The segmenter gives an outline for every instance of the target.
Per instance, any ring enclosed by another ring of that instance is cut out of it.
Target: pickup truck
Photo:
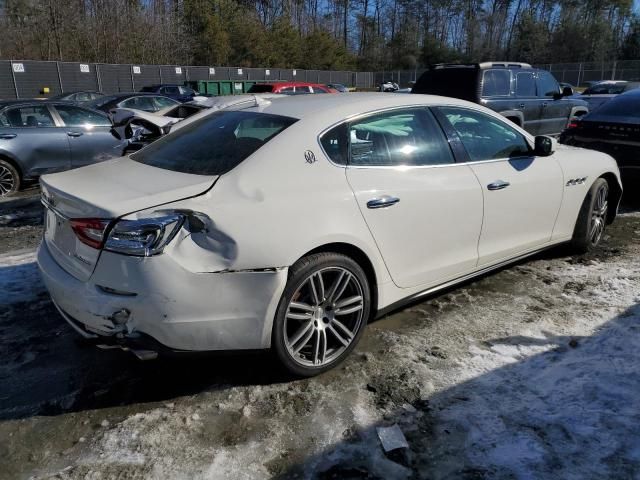
[[[535,68],[528,64],[516,62],[486,62],[477,64],[440,64],[431,66],[417,81],[412,90],[414,94],[431,94],[459,98],[481,104],[501,114],[534,135],[559,135],[567,126],[570,120],[588,113],[588,103],[572,96],[574,91],[569,87],[561,89],[557,81],[550,72]]]

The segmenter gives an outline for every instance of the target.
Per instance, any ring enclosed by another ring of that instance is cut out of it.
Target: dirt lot
[[[36,190],[0,203],[0,479],[38,478],[75,479],[261,479],[265,478],[336,479],[456,478],[469,479],[554,478],[561,479],[640,478],[640,339],[640,215],[631,206],[615,221],[599,250],[590,256],[572,257],[557,249],[407,308],[370,325],[354,355],[338,369],[315,379],[291,381],[281,376],[268,355],[222,355],[168,359],[142,363],[122,351],[101,351],[83,344],[56,313],[38,277],[33,255],[41,233],[41,214]],[[384,453],[375,427],[399,424],[410,448]]]

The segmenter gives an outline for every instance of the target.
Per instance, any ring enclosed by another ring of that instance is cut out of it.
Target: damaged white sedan
[[[129,349],[145,359],[165,350],[186,351],[273,349],[284,366],[296,375],[313,375],[335,366],[355,347],[368,321],[407,302],[489,271],[546,248],[569,241],[575,249],[585,251],[599,244],[606,224],[614,220],[622,191],[616,161],[601,153],[556,145],[549,137],[534,137],[488,109],[461,100],[419,95],[354,94],[347,97],[310,96],[251,101],[176,124],[172,132],[131,156],[41,178],[42,200],[46,208],[46,231],[37,259],[50,295],[61,314],[78,332],[100,344]]]

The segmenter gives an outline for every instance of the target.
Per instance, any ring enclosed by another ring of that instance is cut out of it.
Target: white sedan
[[[567,242],[580,252],[598,245],[606,224],[614,220],[622,191],[616,161],[602,153],[558,145],[548,137],[533,137],[493,111],[465,101],[425,95],[354,94],[347,96],[298,96],[250,102],[177,124],[171,134],[127,157],[41,178],[42,200],[46,207],[46,230],[37,258],[46,284],[60,313],[79,333],[97,342],[129,349],[143,358],[153,358],[162,350],[185,351],[273,349],[284,366],[295,375],[313,375],[335,366],[355,347],[368,321],[422,296],[469,279],[549,247]]]

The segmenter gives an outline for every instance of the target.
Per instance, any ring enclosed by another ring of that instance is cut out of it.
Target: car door
[[[563,191],[563,175],[555,156],[536,157],[524,136],[506,121],[473,109],[457,107],[438,107],[439,118],[449,123],[464,146],[469,158],[469,165],[481,184],[484,201],[484,213],[482,231],[478,247],[479,253],[479,266],[487,266],[546,245],[550,240],[561,203]]]
[[[478,182],[468,165],[457,164],[444,134],[428,108],[403,108],[372,114],[335,128],[322,138],[325,151],[329,152],[342,142],[348,144],[346,176],[360,210],[373,236],[395,285],[405,288],[436,285],[464,274],[475,268],[477,261],[477,245],[482,225],[482,192]]]
[[[522,112],[523,120],[523,128],[532,135],[538,135],[540,131],[540,123],[542,112],[542,101],[537,97],[536,80],[533,71],[526,71],[522,72],[516,72],[515,78],[516,80],[516,97],[517,109]]]
[[[112,124],[106,115],[76,106],[70,105],[56,104],[54,108],[62,123],[68,136],[71,153],[71,167],[75,168],[99,162],[122,155],[125,146],[123,141],[115,138],[111,132]]]
[[[544,135],[553,135],[561,133],[567,125],[571,109],[571,103],[565,99],[559,96],[561,91],[558,83],[551,73],[542,70],[537,72],[536,76],[537,96],[542,100],[541,107],[541,117],[537,134]]]
[[[35,177],[48,173],[66,170],[70,168],[70,149],[66,134],[63,129],[55,121],[51,112],[46,104],[10,106],[0,113],[0,151],[17,160],[24,177]]]

